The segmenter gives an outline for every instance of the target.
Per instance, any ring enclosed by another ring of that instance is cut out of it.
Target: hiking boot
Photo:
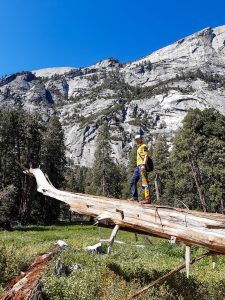
[[[136,198],[130,198],[126,200],[131,201],[136,201],[137,203],[138,199]]]
[[[151,200],[150,199],[146,199],[140,202],[142,204],[151,204]]]

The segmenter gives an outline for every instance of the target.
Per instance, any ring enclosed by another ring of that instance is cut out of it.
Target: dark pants
[[[136,167],[132,176],[130,180],[131,189],[131,193],[132,197],[134,200],[138,200],[137,184],[140,179],[141,181],[141,183],[143,190],[144,188],[145,200],[149,200],[150,198],[150,188],[148,180],[146,171],[145,170],[141,170],[141,165]]]

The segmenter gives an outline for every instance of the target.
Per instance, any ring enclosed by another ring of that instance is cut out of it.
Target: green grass
[[[95,244],[101,239],[110,238],[111,229],[99,228],[87,225],[69,225],[67,226],[34,226],[22,227],[12,232],[0,232],[0,291],[4,284],[27,268],[36,256],[49,250],[58,239],[62,239],[69,244],[72,249],[68,252],[61,252],[49,265],[42,277],[44,288],[45,298],[53,300],[91,299],[96,300],[123,300],[140,288],[161,276],[184,262],[184,246],[180,245],[172,246],[165,240],[150,238],[150,243],[146,241],[142,235],[138,235],[137,243],[134,234],[120,231],[117,236],[117,240],[126,241],[126,245],[114,244],[109,256],[93,254],[81,249],[85,246]],[[225,258],[219,256],[216,270],[212,270],[211,258],[207,258],[191,267],[189,280],[184,271],[172,277],[165,283],[144,294],[140,299],[180,299],[208,299],[224,300],[225,284]],[[54,269],[55,262],[59,256],[68,267],[79,262],[83,269],[75,270],[68,276],[54,276]],[[205,251],[194,247],[191,252],[193,257]],[[145,244],[145,248],[137,248],[135,244]]]

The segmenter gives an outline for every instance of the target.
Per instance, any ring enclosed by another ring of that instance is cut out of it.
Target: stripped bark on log
[[[40,169],[28,169],[25,173],[35,176],[37,183],[37,190],[44,195],[57,199],[66,203],[70,206],[71,210],[81,214],[96,217],[100,216],[98,221],[105,220],[110,220],[122,229],[168,239],[172,237],[176,237],[176,241],[181,241],[189,245],[195,245],[206,248],[214,252],[225,254],[225,216],[221,214],[195,211],[164,206],[146,205],[142,205],[136,202],[124,200],[68,192],[59,190],[53,187],[48,181]]]
[[[34,298],[34,293],[36,289],[37,291],[37,286],[40,278],[45,268],[48,263],[53,257],[57,252],[59,250],[59,246],[57,244],[53,249],[53,250],[38,257],[35,260],[29,269],[25,272],[11,281],[5,288],[3,293],[0,297],[0,300],[30,300]]]

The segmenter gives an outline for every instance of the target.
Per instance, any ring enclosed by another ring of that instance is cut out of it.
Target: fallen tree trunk
[[[37,183],[37,190],[44,195],[57,199],[66,203],[70,206],[71,210],[81,214],[96,217],[98,221],[107,220],[111,221],[122,229],[154,236],[183,242],[187,245],[195,245],[206,248],[214,252],[225,254],[225,216],[221,214],[201,212],[175,208],[171,207],[150,205],[142,205],[136,202],[90,195],[67,192],[56,189],[45,176],[40,169],[31,169],[24,172],[27,174],[35,176]]]
[[[4,290],[2,295],[0,296],[0,300],[25,300],[38,299],[42,299],[39,293],[38,286],[39,280],[42,274],[48,263],[58,251],[59,247],[58,245],[55,245],[52,251],[49,252],[37,257],[33,263],[27,271],[18,276],[9,283],[6,286]]]

